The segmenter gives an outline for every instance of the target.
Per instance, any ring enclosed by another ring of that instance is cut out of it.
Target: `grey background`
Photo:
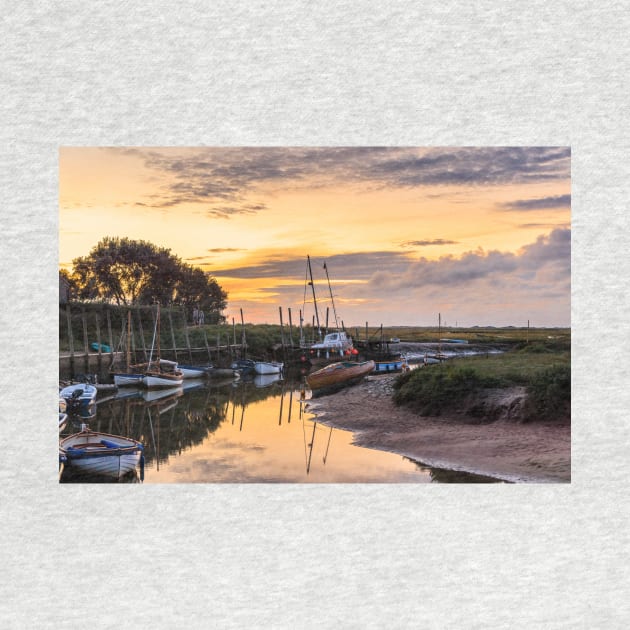
[[[0,345],[5,363],[1,410],[0,626],[4,628],[218,627],[225,628],[620,628],[628,625],[627,429],[628,381],[626,218],[628,123],[628,3],[554,2],[327,2],[196,2],[168,3],[2,2],[0,168],[2,221]],[[49,417],[57,399],[58,147],[66,145],[571,145],[573,209],[573,475],[571,485],[476,486],[300,485],[61,486],[57,483],[55,433]]]

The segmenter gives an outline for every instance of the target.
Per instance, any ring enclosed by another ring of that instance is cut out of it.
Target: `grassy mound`
[[[467,413],[478,406],[475,400],[491,389],[517,387],[525,387],[527,394],[521,416],[522,421],[539,421],[564,420],[570,418],[571,373],[569,352],[541,351],[537,348],[530,352],[521,350],[489,357],[475,357],[454,360],[441,365],[424,367],[401,375],[394,383],[394,403],[409,407],[421,415],[438,416],[448,411]]]

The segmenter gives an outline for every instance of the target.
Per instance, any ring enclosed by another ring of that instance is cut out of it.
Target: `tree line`
[[[227,306],[227,294],[215,280],[200,268],[185,263],[168,249],[159,247],[147,241],[116,237],[105,237],[93,248],[87,256],[75,258],[72,262],[73,269],[72,273],[60,270],[69,286],[73,299],[85,301],[104,301],[122,306],[152,304],[157,301],[164,305],[179,305],[189,308],[198,307],[206,313],[206,323],[219,323],[225,319],[221,313]]]

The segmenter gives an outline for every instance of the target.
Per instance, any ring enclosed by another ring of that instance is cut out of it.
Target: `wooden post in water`
[[[292,316],[291,307],[288,307],[289,327],[289,342],[291,347],[295,346],[293,340],[292,335]]]
[[[190,361],[192,364],[192,353],[191,349],[189,336],[188,331],[188,326],[187,317],[185,309],[182,312],[183,321],[185,337],[187,347]]]
[[[100,323],[100,318],[98,312],[95,311],[95,317],[96,333],[98,348],[98,365],[99,373],[102,366],[102,353],[101,346]]]
[[[171,309],[169,307],[168,310],[168,316],[170,328],[172,344],[172,348],[174,353],[175,361],[178,361],[174,331],[174,327],[173,325]]]
[[[236,338],[236,332],[235,319],[233,316],[232,320],[233,330],[233,343],[235,347],[237,343]]]
[[[281,343],[282,350],[283,354],[283,358],[285,355],[285,341],[284,336],[283,319],[282,308],[283,307],[279,306],[280,331]]]
[[[220,332],[217,332],[216,350],[217,352],[217,365],[219,364],[220,358]]]
[[[87,327],[87,317],[86,313],[85,308],[82,307],[81,311],[83,331],[84,348],[85,364],[85,372],[88,373],[89,371],[89,347]]]
[[[144,362],[148,361],[148,358],[146,350],[146,344],[145,337],[142,324],[142,310],[139,306],[136,312],[138,321],[138,327],[140,335],[142,346],[142,350],[144,357]]]
[[[110,308],[109,305],[106,309],[106,316],[108,332],[109,346],[110,346],[111,356],[112,362],[114,355],[114,345],[112,332],[110,312]]]
[[[211,361],[211,355],[207,337],[206,333],[205,328],[202,328],[204,339],[208,354],[208,359],[210,363]]]
[[[72,376],[74,373],[74,344],[73,340],[72,319],[71,308],[68,303],[66,306],[66,312],[68,332],[68,339],[70,355],[70,372]]]
[[[241,326],[241,350],[240,355],[243,360],[246,356],[247,352],[246,351],[246,335],[244,321],[243,310],[244,309],[240,308]]]

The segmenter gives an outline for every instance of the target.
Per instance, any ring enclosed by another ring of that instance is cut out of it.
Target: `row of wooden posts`
[[[111,314],[109,309],[105,308],[105,322],[98,311],[94,311],[95,325],[95,338],[90,341],[88,333],[88,312],[81,306],[82,340],[75,339],[72,323],[72,306],[68,303],[65,308],[68,337],[68,353],[59,357],[67,360],[69,369],[74,372],[78,362],[84,363],[86,371],[95,365],[100,368],[106,360],[112,361],[115,354],[125,350],[115,346]],[[186,346],[177,348],[172,309],[166,309],[171,339],[171,347],[162,347],[162,356],[170,355],[177,361],[181,361],[183,356],[187,356],[190,363],[194,362],[193,355],[207,353],[208,361],[214,360],[218,363],[227,356],[230,360],[242,354],[246,347],[244,325],[241,343],[236,343],[236,326],[233,320],[233,339],[231,344],[230,334],[224,336],[225,341],[223,344],[221,332],[217,334],[216,344],[211,346],[208,341],[205,328],[199,327],[204,339],[204,346],[194,348],[191,344],[185,310],[180,311],[183,321],[183,328]],[[132,334],[131,342],[133,351],[144,355],[144,359],[148,360],[150,350],[147,346],[140,312],[135,310],[136,317],[132,319],[139,333],[137,343],[136,336]],[[95,341],[98,347],[97,351],[91,350],[90,344]],[[108,345],[111,352],[103,352],[102,345]]]

